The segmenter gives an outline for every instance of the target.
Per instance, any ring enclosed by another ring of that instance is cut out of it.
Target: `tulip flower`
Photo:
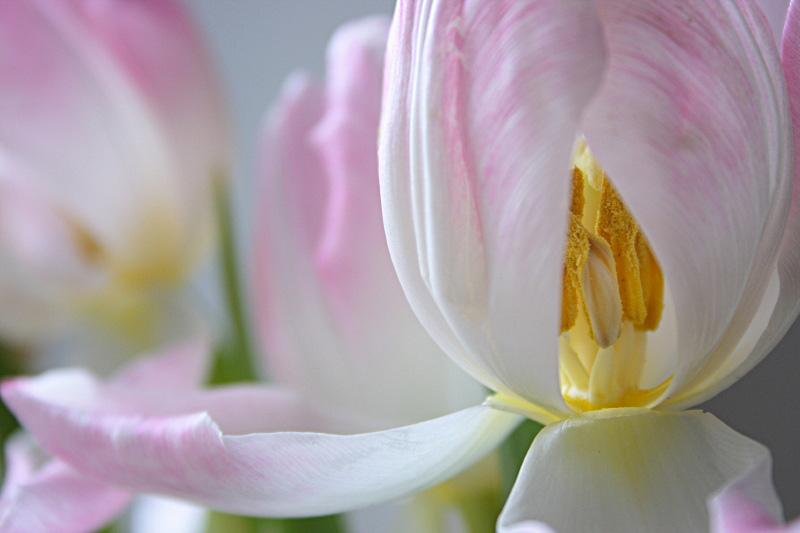
[[[273,409],[267,394],[252,395],[199,414],[177,399],[169,406],[152,404],[145,396],[90,380],[80,384],[96,401],[81,404],[68,397],[76,382],[68,373],[6,382],[2,396],[43,447],[80,471],[131,490],[176,496],[225,511],[266,516],[307,516],[348,510],[425,490],[466,468],[499,443],[525,416],[550,425],[536,437],[498,524],[500,531],[695,531],[709,527],[706,498],[750,470],[769,476],[769,451],[700,411],[683,411],[728,386],[766,355],[796,317],[798,305],[798,219],[791,204],[794,154],[790,101],[798,98],[795,68],[798,7],[792,4],[783,43],[783,65],[763,14],[751,3],[543,0],[508,2],[400,1],[389,40],[379,150],[383,214],[390,252],[404,291],[419,319],[449,356],[496,394],[482,404],[408,426],[374,431],[349,413],[287,398],[283,409]],[[314,162],[299,157],[279,163],[284,170]],[[430,370],[427,363],[413,368],[421,378]],[[256,433],[275,426],[296,432]],[[311,342],[315,330],[290,340]],[[108,408],[107,396],[126,399]],[[328,256],[316,249],[317,267]],[[779,504],[766,500],[774,514]]]
[[[214,235],[214,192],[227,168],[227,136],[219,91],[211,66],[198,35],[183,9],[172,0],[147,0],[142,2],[27,0],[0,5],[0,256],[4,265],[0,274],[0,335],[7,342],[24,346],[44,344],[67,336],[79,326],[115,335],[136,347],[149,346],[170,333],[176,313],[171,295],[186,282],[209,252]]]
[[[400,279],[418,316],[451,357],[477,379],[498,393],[488,403],[551,424],[536,437],[498,524],[502,530],[536,519],[560,531],[693,531],[707,528],[706,497],[751,468],[769,470],[768,451],[704,413],[680,411],[707,399],[734,382],[767,354],[798,315],[798,220],[792,200],[794,148],[789,98],[797,108],[797,4],[791,6],[780,60],[763,13],[750,2],[445,2],[400,2],[390,43],[381,153],[383,206],[389,245]]]

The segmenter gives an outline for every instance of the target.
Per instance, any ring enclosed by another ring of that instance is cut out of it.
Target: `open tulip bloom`
[[[240,389],[153,401],[148,391],[63,372],[5,382],[2,396],[43,447],[79,471],[128,490],[176,496],[216,509],[259,516],[306,516],[341,512],[425,490],[465,469],[498,445],[525,416],[549,425],[534,439],[497,526],[500,531],[696,531],[709,529],[708,497],[737,480],[751,479],[747,492],[777,518],[781,509],[769,484],[769,452],[708,414],[686,410],[731,385],[769,352],[796,317],[800,298],[800,216],[792,200],[795,160],[792,108],[800,108],[800,6],[792,2],[783,35],[782,62],[764,14],[752,2],[565,0],[494,1],[400,0],[389,35],[379,145],[380,191],[388,246],[404,292],[420,321],[451,359],[495,394],[479,405],[406,426],[363,433],[364,416],[353,416],[353,405],[316,405]],[[366,256],[327,256],[324,243],[336,243],[337,233],[320,232],[320,216],[277,245],[300,260],[295,271],[316,265],[335,295],[329,297],[343,343],[330,351],[348,355],[349,331],[377,340],[382,324],[361,321],[370,301],[335,294],[354,286],[346,260]],[[300,149],[276,163],[281,172],[300,172],[356,163],[372,149],[365,137],[331,151]],[[319,95],[304,93],[287,115],[285,135],[306,135],[325,109]],[[325,217],[366,230],[370,217],[348,219],[347,203],[360,188],[333,187],[342,203]],[[299,330],[282,345],[327,351]],[[325,102],[348,102],[340,111],[354,113],[363,98],[329,98]],[[412,370],[424,381],[435,366],[414,359]],[[300,186],[287,179],[281,192],[292,206]],[[364,52],[343,57],[344,64],[367,65]],[[304,299],[282,305],[318,305],[310,288]],[[305,238],[322,243],[309,263]],[[286,276],[290,269],[270,261],[270,275]],[[319,199],[310,199],[305,212],[313,215]],[[382,388],[364,386],[378,401]],[[358,366],[358,360],[339,357],[342,365]],[[324,146],[324,126],[313,137]],[[280,210],[281,198],[273,198],[269,207]],[[287,322],[273,321],[278,336]]]

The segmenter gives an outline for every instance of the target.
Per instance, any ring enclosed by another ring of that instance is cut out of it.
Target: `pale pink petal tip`
[[[775,508],[774,503],[777,499],[770,477],[764,468],[752,468],[709,499],[708,506],[711,519],[711,533],[800,533],[800,519],[784,526],[780,509]]]
[[[127,492],[82,475],[62,462],[49,458],[34,442],[30,436],[19,431],[7,441],[6,448],[7,471],[0,497],[0,531],[7,533],[50,531],[62,533],[90,531],[99,529],[116,517],[129,503],[131,495]]]

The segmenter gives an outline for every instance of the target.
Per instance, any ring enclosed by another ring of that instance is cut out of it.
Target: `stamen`
[[[603,239],[590,233],[583,225],[581,220],[585,203],[583,195],[584,173],[576,167],[573,171],[572,197],[569,224],[569,231],[563,277],[562,310],[561,333],[568,331],[574,327],[577,320],[579,309],[583,308],[588,320],[591,338],[604,348],[615,343],[621,329],[622,310],[613,254]]]
[[[657,328],[663,304],[663,279],[659,268],[646,241],[633,218],[627,210],[608,180],[602,182],[600,206],[596,226],[597,233],[609,243],[614,255],[624,319],[629,320],[641,329],[651,330]],[[653,315],[648,319],[650,311]]]
[[[582,226],[576,215],[570,214],[569,231],[563,277],[562,314],[561,332],[569,331],[575,324],[582,298],[582,272],[589,256],[590,248],[588,231]]]
[[[563,275],[562,318],[559,357],[563,396],[569,406],[579,412],[609,407],[636,406],[646,405],[664,389],[670,378],[655,387],[643,386],[642,379],[646,358],[648,331],[658,328],[662,312],[664,287],[663,275],[647,241],[583,139],[577,139],[573,160],[572,185],[567,242]]]
[[[584,207],[583,188],[584,179],[581,170],[576,167],[573,171],[573,180],[566,255],[563,276],[562,301],[562,316],[561,333],[570,330],[575,324],[581,300],[581,283],[580,274],[589,254],[588,232],[583,226],[581,222]]]
[[[601,348],[606,348],[614,344],[619,337],[622,325],[622,306],[613,255],[608,247],[599,237],[589,236],[590,247],[588,259],[585,263],[582,276],[582,283],[585,309],[594,338]]]
[[[664,299],[663,295],[664,287],[663,274],[643,235],[639,231],[636,242],[636,251],[639,264],[640,280],[643,298],[647,312],[645,320],[642,324],[637,324],[637,329],[652,331],[657,328],[661,318]]]

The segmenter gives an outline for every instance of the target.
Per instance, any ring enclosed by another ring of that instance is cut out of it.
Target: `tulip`
[[[420,319],[449,355],[474,377],[498,393],[489,404],[550,424],[536,438],[498,523],[502,531],[535,519],[561,531],[693,531],[708,528],[705,499],[748,469],[770,472],[768,451],[700,411],[682,412],[728,387],[766,355],[798,315],[798,202],[792,203],[794,149],[790,108],[800,105],[797,82],[798,8],[793,2],[783,39],[782,65],[764,14],[751,2],[444,2],[400,2],[390,43],[381,150],[382,195],[389,246],[404,289]],[[769,509],[778,514],[780,504],[772,498]]]
[[[695,531],[709,527],[706,498],[750,470],[769,477],[769,451],[700,411],[683,411],[728,386],[760,360],[791,325],[798,309],[798,219],[791,203],[794,153],[790,101],[798,98],[794,71],[799,8],[792,4],[784,38],[783,66],[763,14],[751,3],[662,3],[561,0],[468,3],[400,1],[389,38],[379,153],[383,214],[390,252],[404,291],[419,319],[448,355],[495,394],[485,403],[434,419],[397,428],[354,434],[365,427],[349,413],[288,398],[283,409],[269,409],[267,394],[255,394],[199,415],[185,405],[152,405],[144,394],[125,394],[126,402],[109,409],[103,399],[115,389],[94,380],[80,383],[97,401],[78,405],[65,394],[76,385],[68,374],[6,382],[2,396],[43,447],[79,470],[128,489],[176,496],[225,511],[266,516],[305,516],[339,512],[411,494],[439,483],[474,463],[505,438],[525,416],[549,425],[535,439],[499,521],[498,530]],[[295,432],[253,433],[275,425]],[[766,499],[772,513],[779,513],[779,503]],[[428,364],[414,368],[422,377]]]
[[[228,442],[215,451],[235,455],[205,461],[193,454],[161,471],[165,475],[190,473],[197,461],[220,468],[201,484],[205,497],[191,491],[171,493],[225,512],[267,516],[293,516],[293,491],[281,494],[284,481],[300,490],[314,462],[290,462],[266,472],[270,478],[245,481],[243,477],[263,470],[259,465],[284,445],[305,445],[319,452],[314,435],[286,431],[323,431],[340,434],[372,431],[414,423],[477,403],[486,395],[483,388],[449,361],[421,326],[407,302],[392,265],[382,226],[376,145],[381,102],[383,63],[389,20],[372,18],[346,25],[333,36],[328,52],[328,80],[323,88],[307,74],[294,74],[286,83],[279,100],[267,117],[262,140],[258,221],[254,244],[255,313],[266,373],[274,377],[275,384],[237,386],[189,391],[177,390],[167,399],[149,400],[150,391],[114,381],[79,385],[88,395],[95,393],[102,414],[86,403],[65,408],[85,410],[81,425],[112,415],[147,425],[145,441],[175,422],[191,433],[208,429],[217,435],[205,444]],[[489,462],[400,511],[399,521],[415,532],[440,525],[441,511],[464,500],[492,493],[499,481]],[[69,399],[60,386],[77,378],[70,371],[46,373],[38,391],[48,391],[51,399]],[[474,450],[459,448],[457,442],[441,454],[445,463],[459,457],[473,463],[482,456],[483,445]],[[78,430],[82,455],[101,443],[85,437],[99,434],[85,426]],[[121,436],[126,430],[117,426],[117,451],[137,453],[140,444]],[[118,485],[135,492],[165,493],[164,488],[125,483]],[[442,464],[413,465],[435,482]],[[502,440],[514,424],[506,423],[488,440],[490,447]],[[175,434],[162,444],[198,444]],[[6,392],[31,382],[7,381]],[[85,469],[70,461],[81,473],[96,476],[97,469]],[[247,433],[248,450],[235,451]],[[220,483],[236,490],[212,493]],[[498,412],[498,419],[514,421],[515,417]],[[367,518],[363,516],[348,517],[351,524]],[[383,501],[365,492],[366,501]],[[320,512],[334,508],[324,500]],[[237,466],[228,471],[218,460]],[[241,497],[253,489],[262,493]],[[322,494],[323,499],[347,500]],[[465,417],[479,420],[478,412]],[[117,484],[102,474],[101,479]]]
[[[4,265],[0,274],[0,337],[17,346],[45,345],[67,337],[78,328],[104,332],[140,348],[152,346],[170,332],[176,313],[171,295],[187,281],[210,250],[214,237],[214,193],[227,169],[227,137],[218,86],[200,38],[183,9],[173,0],[148,0],[140,2],[27,0],[0,5],[0,256]]]

